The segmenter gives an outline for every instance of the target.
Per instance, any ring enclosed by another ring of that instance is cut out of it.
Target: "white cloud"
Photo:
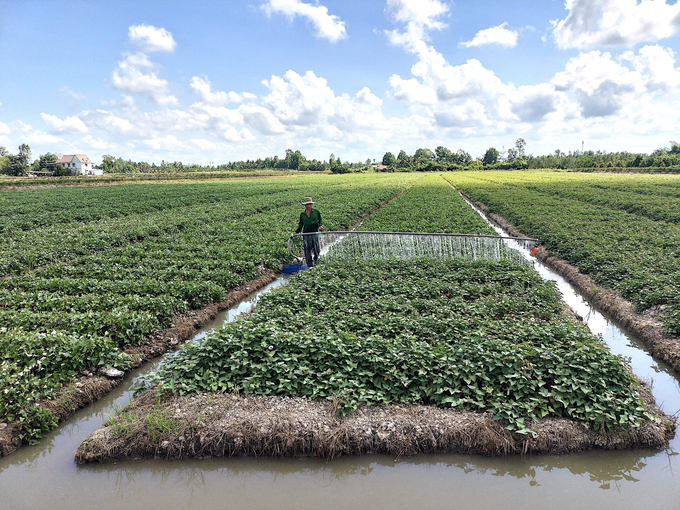
[[[63,138],[34,129],[32,126],[21,121],[17,121],[18,130],[15,130],[21,133],[20,139],[22,143],[36,144],[40,145],[53,144],[62,144],[66,143]]]
[[[633,100],[637,96],[645,92],[644,81],[640,73],[631,70],[617,61],[607,52],[591,51],[570,59],[565,66],[565,71],[560,72],[555,75],[552,82],[557,90],[573,92],[581,109],[581,113],[585,118],[594,117],[605,117],[617,113],[623,106],[625,102]]]
[[[396,22],[405,24],[405,30],[401,32],[397,30],[391,31],[386,31],[389,41],[396,46],[401,46],[411,53],[418,53],[426,50],[427,46],[425,43],[428,39],[427,30],[442,30],[448,26],[438,18],[448,14],[448,8],[444,3],[438,0],[387,0],[386,13]]]
[[[147,139],[144,140],[144,143],[150,147],[156,150],[166,150],[171,151],[185,147],[184,144],[177,138],[173,135],[166,135],[166,136]]]
[[[82,115],[93,128],[97,128],[107,132],[114,136],[127,135],[135,134],[135,128],[133,121],[136,123],[139,118],[133,114],[131,115],[126,111],[121,111],[114,113],[108,110],[97,109],[97,110],[83,112]],[[124,115],[130,116],[132,120],[122,117]],[[141,132],[136,133],[141,135]]]
[[[645,77],[645,85],[649,93],[659,92],[660,93],[676,93],[680,92],[680,70],[675,67],[675,55],[672,49],[665,49],[657,45],[649,45],[641,48],[637,55],[630,51],[621,55],[620,60],[623,62],[628,61],[638,73]]]
[[[441,29],[447,26],[437,19],[448,12],[448,8],[445,3],[438,0],[387,0],[387,5],[386,12],[393,17],[394,21],[407,24],[412,23],[427,29]]]
[[[411,122],[419,118],[420,136],[431,131],[440,137],[444,135],[471,140],[497,140],[510,133],[540,139],[552,137],[557,144],[567,136],[579,137],[604,136],[606,132],[644,132],[649,136],[655,132],[666,132],[680,120],[680,98],[680,69],[675,68],[675,55],[671,50],[655,46],[645,46],[636,53],[629,51],[617,57],[596,51],[580,54],[569,61],[549,82],[517,87],[511,83],[506,83],[475,59],[456,65],[451,64],[428,43],[428,31],[441,29],[440,18],[446,11],[443,6],[425,13],[416,11],[419,4],[395,0],[387,2],[393,9],[393,18],[406,24],[401,28],[387,33],[389,40],[417,58],[409,76],[391,75],[389,95],[412,111]],[[668,117],[665,127],[651,114],[665,109]]]
[[[308,125],[317,123],[328,114],[333,105],[335,95],[324,78],[317,77],[313,71],[308,71],[302,76],[292,70],[288,70],[283,77],[272,76],[270,80],[262,82],[270,89],[269,94],[262,99],[262,104],[267,108],[284,124]]]
[[[217,145],[211,141],[206,139],[190,139],[189,142],[204,151],[215,150],[217,147]]]
[[[509,23],[505,22],[500,25],[486,29],[477,32],[471,41],[461,42],[458,46],[468,48],[473,47],[477,47],[485,45],[497,45],[510,48],[516,46],[519,34],[515,29],[507,28]]]
[[[680,2],[670,4],[663,0],[566,0],[566,8],[569,12],[565,19],[553,21],[555,42],[560,49],[588,49],[602,47],[631,46],[641,42],[649,42],[671,37],[680,30]]]
[[[206,79],[194,76],[190,82],[190,88],[201,97],[202,101],[214,105],[224,105],[228,103],[240,103],[247,99],[253,99],[257,97],[253,94],[246,93],[244,94],[239,94],[235,92],[213,91],[211,89],[210,82]]]
[[[158,77],[152,70],[156,67],[143,52],[142,53],[127,54],[124,59],[118,62],[118,66],[114,71],[111,80],[111,85],[115,88],[127,92],[147,95],[149,97],[158,104],[165,106],[173,106],[178,104],[177,98],[173,95],[169,93],[169,87],[167,81]]]
[[[292,19],[298,16],[305,18],[315,27],[315,37],[326,39],[333,43],[338,41],[347,37],[345,26],[345,22],[335,15],[329,14],[327,7],[320,5],[315,6],[298,0],[270,0],[261,6],[261,7],[269,17],[272,13],[282,14]]]
[[[8,135],[12,132],[11,131],[8,125],[0,121],[0,135]]]
[[[110,149],[116,148],[118,146],[114,143],[110,143],[106,141],[99,138],[96,138],[91,135],[87,135],[81,139],[81,142],[86,144],[93,148],[101,150]]]
[[[142,25],[133,25],[129,27],[128,32],[129,39],[132,44],[138,47],[145,52],[173,52],[176,46],[176,43],[171,33],[163,28],[158,28],[151,25],[140,24]]]
[[[44,113],[41,113],[41,117],[52,133],[61,134],[80,134],[88,132],[88,128],[82,120],[76,116],[68,117],[62,120],[56,116]]]
[[[251,141],[257,139],[252,134],[247,128],[243,128],[239,130],[232,126],[228,126],[223,133],[223,138],[230,142]]]
[[[528,86],[521,86],[515,91],[509,94],[510,109],[517,117],[519,121],[534,124],[545,120],[548,115],[556,111],[561,107],[565,97],[556,92],[554,87],[550,84],[545,83],[541,84]]]
[[[84,100],[85,99],[85,95],[81,92],[80,92],[73,90],[66,86],[63,86],[58,89],[61,94],[75,100],[80,101]]]
[[[243,117],[244,121],[248,123],[261,133],[268,135],[276,135],[284,133],[285,129],[281,121],[266,108],[258,105],[241,105],[238,110]]]

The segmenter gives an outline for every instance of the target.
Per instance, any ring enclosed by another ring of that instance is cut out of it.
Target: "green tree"
[[[499,155],[499,151],[493,147],[492,147],[488,149],[487,150],[482,160],[482,161],[484,165],[494,164],[497,163]]]
[[[40,156],[38,161],[39,165],[40,171],[47,171],[51,170],[52,165],[58,160],[58,156],[56,154],[48,153],[41,155]]]
[[[116,165],[116,158],[110,155],[103,155],[102,160],[102,167],[105,173],[114,173]],[[161,166],[162,168],[164,161]]]
[[[400,151],[397,157],[396,163],[397,167],[402,168],[406,168],[411,166],[412,164],[412,159],[408,156],[404,150],[400,150]]]
[[[506,158],[508,162],[511,162],[515,161],[518,157],[518,150],[515,148],[510,148],[507,153],[507,158]]]
[[[383,157],[382,160],[382,164],[386,166],[394,166],[398,163],[394,155],[390,152],[386,152]]]
[[[24,176],[28,175],[31,153],[30,147],[26,144],[19,145],[19,153],[16,155],[8,155],[8,163],[5,168],[7,175],[18,176]]]
[[[468,165],[472,162],[473,158],[472,157],[469,153],[462,149],[460,149],[456,152],[455,157],[453,162],[460,165]]]
[[[303,164],[306,160],[302,154],[299,150],[293,151],[290,149],[286,149],[285,155],[286,167],[289,169],[298,170]]]
[[[515,143],[515,149],[517,154],[516,157],[522,157],[522,159],[525,155],[526,141],[522,138],[518,138]]]
[[[448,163],[453,162],[455,157],[451,150],[447,148],[442,146],[438,146],[435,150],[435,157],[437,162],[442,163]]]
[[[7,147],[1,146],[0,147],[0,157],[4,157],[9,155],[9,153],[6,148]]]
[[[413,158],[413,163],[417,165],[424,165],[431,161],[435,161],[435,155],[430,149],[424,148],[418,148],[414,154]]]

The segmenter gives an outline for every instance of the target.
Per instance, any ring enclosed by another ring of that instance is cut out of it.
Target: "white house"
[[[56,163],[72,170],[72,174],[77,175],[103,175],[103,170],[99,169],[94,169],[91,161],[87,155],[81,154],[77,154],[75,155],[63,155]]]

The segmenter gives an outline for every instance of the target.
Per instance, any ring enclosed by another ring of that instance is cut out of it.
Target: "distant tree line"
[[[277,156],[231,162],[214,165],[185,164],[180,161],[155,163],[137,162],[109,155],[103,155],[102,164],[97,167],[103,169],[105,174],[174,173],[220,172],[260,170],[330,171],[334,173],[343,173],[367,171],[373,169],[384,172],[403,171],[446,171],[488,169],[565,169],[569,170],[636,169],[680,170],[680,144],[671,140],[669,148],[663,147],[653,151],[650,155],[625,152],[585,151],[572,151],[565,153],[558,149],[549,155],[536,156],[526,153],[526,141],[520,137],[510,149],[498,151],[494,146],[487,149],[482,157],[474,158],[464,149],[452,150],[440,145],[433,151],[427,148],[418,148],[412,156],[401,150],[396,157],[391,151],[384,154],[380,165],[369,159],[363,162],[343,161],[332,153],[327,160],[308,159],[298,150],[287,149],[283,158]],[[0,147],[0,174],[15,176],[26,176],[35,171],[49,171],[56,175],[70,175],[71,169],[55,164],[59,155],[47,152],[31,162],[31,148],[26,144],[21,144],[17,154],[10,154],[5,147]]]
[[[418,149],[412,157],[401,150],[396,158],[390,151],[384,154],[380,171],[433,171],[486,169],[490,170],[535,169],[563,169],[584,170],[640,168],[674,169],[680,167],[680,144],[674,141],[670,142],[670,148],[663,147],[656,150],[650,155],[624,152],[608,153],[604,151],[576,151],[565,153],[558,149],[552,154],[542,156],[526,155],[526,141],[520,137],[510,149],[500,151],[494,147],[488,148],[482,157],[474,159],[463,148],[455,152],[441,146],[437,147],[434,152],[428,149]]]
[[[577,151],[565,153],[558,149],[553,154],[542,156],[530,156],[527,160],[528,168],[537,169],[549,168],[578,170],[585,169],[630,168],[667,168],[680,166],[680,144],[672,140],[670,148],[663,147],[653,151],[650,155],[625,152],[617,152],[609,153],[602,151]]]
[[[23,176],[27,176],[32,172],[50,172],[56,176],[61,176],[70,175],[73,170],[61,165],[54,165],[59,158],[56,154],[50,153],[46,153],[39,156],[39,158],[31,162],[31,150],[29,144],[21,144],[16,155],[10,154],[4,146],[0,146],[0,174],[19,177]]]
[[[185,164],[181,162],[170,162],[162,161],[160,165],[131,161],[104,154],[101,167],[105,173],[180,173],[246,171],[251,170],[269,170],[273,169],[303,171],[330,171],[336,173],[345,173],[357,171],[364,169],[368,163],[356,163],[342,162],[340,158],[331,153],[328,161],[322,161],[315,159],[308,159],[298,150],[287,149],[283,158],[277,156],[248,160],[236,161],[215,165]]]
[[[487,150],[482,158],[474,159],[467,151],[460,149],[455,152],[443,146],[438,146],[434,152],[426,148],[418,148],[411,157],[402,149],[396,158],[391,152],[385,153],[382,160],[382,168],[378,168],[378,171],[446,171],[484,169],[523,169],[527,168],[525,153],[526,141],[520,137],[514,147],[507,151],[507,155],[492,147]]]

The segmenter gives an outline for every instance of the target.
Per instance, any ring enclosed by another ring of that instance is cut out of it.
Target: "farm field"
[[[599,339],[564,313],[559,292],[527,266],[507,261],[473,261],[420,258],[411,260],[330,261],[299,275],[286,286],[263,297],[255,312],[230,324],[203,341],[186,346],[144,380],[159,397],[171,393],[203,395],[226,392],[275,396],[296,396],[332,400],[339,413],[349,415],[362,406],[390,404],[426,404],[477,412],[488,412],[518,434],[531,434],[529,422],[549,417],[570,418],[594,430],[631,428],[654,419],[642,402],[639,386],[624,358],[612,355]],[[427,175],[361,224],[365,230],[488,233],[490,228],[440,175]],[[129,434],[127,423],[136,419],[124,410],[107,423],[109,439],[125,441]],[[100,449],[111,450],[111,442]],[[155,435],[157,441],[169,436]]]
[[[555,416],[575,418],[596,428],[638,424],[647,417],[636,392],[637,385],[621,359],[608,353],[606,347],[584,327],[564,317],[558,291],[528,267],[508,262],[420,259],[405,261],[387,260],[361,261],[349,269],[345,264],[327,263],[294,279],[286,286],[263,297],[257,309],[246,319],[235,321],[204,342],[185,347],[148,380],[163,389],[180,392],[231,391],[269,395],[293,395],[338,400],[339,411],[346,415],[361,405],[392,403],[424,403],[493,413],[496,418],[508,420],[511,429],[523,429],[524,420]]]
[[[124,348],[139,345],[151,334],[168,326],[175,316],[223,299],[228,290],[251,280],[287,261],[285,238],[294,227],[302,197],[311,195],[323,205],[326,228],[342,229],[422,176],[396,174],[384,175],[310,176],[283,178],[192,183],[141,184],[91,188],[55,188],[0,191],[0,416],[0,421],[19,424],[24,439],[34,440],[56,425],[56,416],[35,403],[50,398],[69,384],[80,371],[111,367],[125,370],[136,362]]]
[[[638,312],[650,312],[661,317],[667,335],[680,335],[680,177],[672,175],[598,174],[539,172],[479,172],[447,174],[447,179],[473,199],[486,205],[490,212],[502,216],[525,234],[537,237],[550,252],[569,262],[602,286],[616,291],[636,306]]]
[[[399,197],[380,209],[374,214],[360,224],[358,230],[371,231],[419,232],[453,233],[495,235],[493,229],[461,199],[459,193],[438,174],[426,174],[423,178],[402,193]]]

